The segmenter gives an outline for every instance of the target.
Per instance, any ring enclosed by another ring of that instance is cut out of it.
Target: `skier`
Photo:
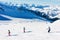
[[[8,32],[8,36],[12,36],[11,35],[10,33],[11,33],[9,29]]]
[[[48,27],[48,33],[50,33],[51,29],[52,28]]]
[[[23,31],[25,34],[25,28],[24,26]]]

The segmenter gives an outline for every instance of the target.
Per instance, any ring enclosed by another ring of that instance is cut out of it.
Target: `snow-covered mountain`
[[[6,15],[11,17],[18,18],[31,19],[40,19],[44,20],[53,21],[58,20],[59,17],[56,15],[59,15],[60,9],[57,9],[60,7],[55,7],[55,8],[49,5],[41,6],[43,5],[39,6],[41,5],[37,6],[39,5],[34,5],[22,4],[18,6],[17,7],[18,3],[17,5],[11,4],[13,5],[8,4],[10,5],[6,4],[0,3],[0,14]]]
[[[51,18],[57,18],[55,17],[59,18],[56,16],[60,14],[60,6],[51,6],[50,4],[50,6],[43,9],[38,9],[40,8],[36,9],[41,12],[43,12]]]

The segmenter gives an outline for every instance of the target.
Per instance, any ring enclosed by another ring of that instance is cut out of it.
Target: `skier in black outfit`
[[[25,34],[25,28],[24,26],[23,31]]]
[[[48,27],[48,33],[50,33],[51,29],[52,28]]]
[[[12,36],[11,35],[10,33],[11,33],[9,29],[8,32],[8,36]]]

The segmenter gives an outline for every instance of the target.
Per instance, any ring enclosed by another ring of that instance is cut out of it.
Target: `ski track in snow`
[[[48,25],[49,27],[51,23],[47,23],[47,25],[45,21],[41,21],[37,22],[39,21],[26,22],[20,22],[22,21],[18,22],[15,20],[13,21],[0,21],[0,40],[60,40],[59,36],[60,38],[60,33],[58,33],[51,31],[51,33],[49,33],[47,32],[48,28],[47,30],[48,27]],[[26,33],[23,33],[23,27],[27,28],[26,29]],[[12,31],[11,32],[11,36],[8,36],[8,30]]]

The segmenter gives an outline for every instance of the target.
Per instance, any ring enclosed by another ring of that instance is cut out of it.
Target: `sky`
[[[48,4],[55,5],[60,5],[60,0],[0,0],[0,2],[6,2],[10,3],[11,2],[15,4],[25,4],[23,3],[32,4],[42,4],[40,5],[44,4]]]

